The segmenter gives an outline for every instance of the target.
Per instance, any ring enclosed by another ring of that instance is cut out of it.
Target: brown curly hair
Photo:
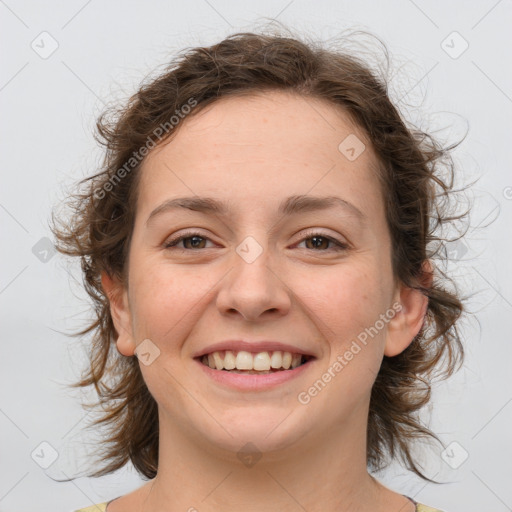
[[[434,265],[432,285],[422,287],[422,264],[444,258],[442,228],[465,214],[456,215],[449,209],[454,191],[454,166],[450,152],[457,144],[444,148],[430,135],[408,124],[390,100],[387,82],[363,60],[345,51],[328,49],[320,43],[276,33],[242,33],[232,34],[214,46],[185,49],[155,78],[149,78],[122,107],[108,108],[98,117],[96,140],[106,148],[101,172],[80,181],[85,190],[71,195],[72,219],[58,221],[52,211],[52,230],[57,240],[57,249],[63,254],[80,257],[85,287],[94,304],[95,320],[73,336],[92,333],[87,373],[70,387],[94,386],[100,401],[87,407],[101,406],[103,413],[92,425],[105,424],[108,434],[101,444],[101,460],[106,466],[88,475],[96,477],[111,473],[131,461],[138,472],[149,480],[157,475],[159,439],[157,405],[144,382],[137,358],[122,357],[116,350],[117,335],[110,312],[110,304],[101,284],[102,271],[126,284],[127,260],[134,223],[141,163],[149,150],[177,132],[184,113],[192,116],[208,105],[224,97],[268,90],[290,91],[338,105],[367,133],[379,162],[379,173],[393,247],[392,261],[395,278],[409,287],[418,289],[428,297],[428,309],[422,329],[406,349],[394,357],[384,357],[371,393],[367,435],[367,466],[378,471],[386,466],[389,458],[400,458],[410,470],[426,480],[434,482],[420,471],[411,454],[412,441],[417,438],[440,439],[418,419],[417,412],[430,401],[432,379],[438,374],[446,378],[455,371],[458,360],[462,365],[464,354],[457,323],[464,309],[455,284],[438,265]]]

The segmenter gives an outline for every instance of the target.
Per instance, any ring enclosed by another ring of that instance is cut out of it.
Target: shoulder
[[[77,512],[105,512],[108,501],[103,503],[97,504],[84,508],[74,511]]]
[[[97,504],[84,508],[74,511],[77,512],[105,512],[108,501],[103,503]],[[419,503],[417,503],[416,508],[416,512],[442,512],[441,510]]]
[[[416,508],[416,512],[442,512],[442,511],[436,508],[433,508],[429,506],[419,503],[417,503]]]

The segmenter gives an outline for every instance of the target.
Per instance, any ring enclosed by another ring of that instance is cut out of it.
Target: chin
[[[236,454],[239,458],[246,452],[256,452],[256,454],[269,454],[293,448],[296,443],[301,441],[307,433],[311,431],[311,427],[305,420],[299,421],[284,409],[272,410],[255,408],[249,415],[246,410],[235,411],[230,414],[228,420],[226,415],[222,418],[218,418],[219,423],[226,426],[226,430],[217,424],[214,429],[203,430],[206,423],[202,423],[203,427],[202,432],[204,440],[213,447]]]

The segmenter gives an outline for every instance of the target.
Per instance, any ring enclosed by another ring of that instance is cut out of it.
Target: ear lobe
[[[112,319],[116,330],[118,334],[118,338],[116,341],[117,349],[122,355],[129,356],[133,356],[135,351],[136,346],[134,342],[131,327],[131,316],[128,304],[127,293],[122,283],[116,278],[111,278],[104,270],[101,274],[101,279],[102,287],[109,300]]]
[[[399,296],[397,299],[401,304],[402,308],[388,324],[388,328],[384,354],[389,357],[396,356],[405,350],[410,344],[420,331],[424,323],[428,306],[428,297],[422,291],[408,287],[402,284],[399,290]],[[423,263],[423,273],[419,280],[422,287],[429,288],[432,286],[433,278],[433,268],[429,260]]]

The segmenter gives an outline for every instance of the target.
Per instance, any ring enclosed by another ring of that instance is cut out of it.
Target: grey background
[[[62,334],[83,327],[90,314],[78,266],[53,253],[48,226],[49,213],[75,181],[96,171],[101,154],[92,137],[95,119],[109,101],[130,95],[143,78],[182,47],[213,43],[236,31],[253,29],[260,17],[275,18],[298,31],[327,40],[348,28],[368,30],[383,38],[393,57],[393,94],[411,120],[438,131],[439,136],[451,141],[470,131],[455,155],[462,182],[480,178],[470,194],[474,205],[468,239],[450,248],[453,263],[449,270],[471,296],[468,304],[474,315],[465,323],[464,336],[467,358],[463,368],[447,382],[435,384],[432,408],[424,416],[447,448],[443,456],[438,449],[417,453],[431,476],[446,483],[442,485],[427,484],[396,464],[378,478],[389,486],[424,503],[453,512],[512,510],[511,461],[512,386],[510,381],[512,296],[510,222],[512,218],[511,130],[512,98],[511,42],[512,1],[449,2],[397,0],[386,2],[327,0],[258,1],[198,0],[187,2],[104,2],[86,0],[36,2],[0,0],[0,40],[3,51],[0,78],[2,185],[0,189],[0,220],[2,232],[0,279],[0,307],[2,338],[0,421],[0,511],[21,512],[71,510],[117,497],[142,484],[131,466],[101,479],[82,478],[63,484],[51,480],[82,470],[95,436],[83,428],[93,416],[80,407],[80,398],[94,400],[93,393],[79,395],[65,387],[78,377],[84,362],[84,348],[77,339]],[[40,466],[51,461],[52,447],[59,456],[46,470]]]

